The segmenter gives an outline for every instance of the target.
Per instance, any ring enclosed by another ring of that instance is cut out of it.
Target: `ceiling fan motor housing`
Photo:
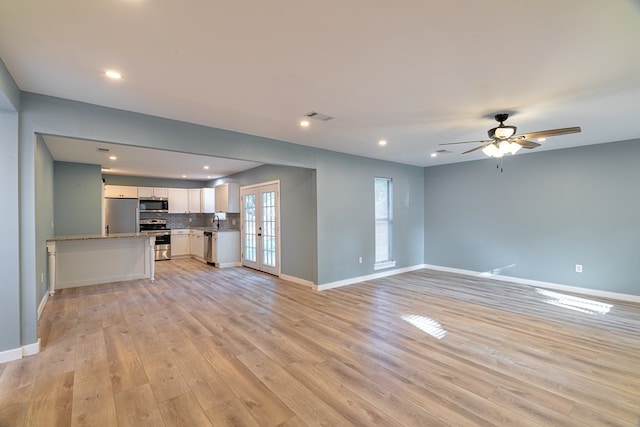
[[[505,140],[516,134],[517,128],[514,126],[506,126],[502,123],[507,120],[509,116],[507,113],[495,114],[495,120],[499,122],[499,126],[493,128],[488,131],[488,135],[490,139]]]

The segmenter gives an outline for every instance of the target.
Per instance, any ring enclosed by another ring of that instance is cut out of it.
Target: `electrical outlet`
[[[190,216],[188,219],[189,224],[190,223],[192,222],[192,218]]]
[[[40,283],[43,284],[44,282],[44,274],[45,273],[41,272]]]
[[[363,262],[363,258],[361,257],[359,257],[359,264],[362,264]]]
[[[583,271],[583,265],[581,264],[577,264],[576,263],[575,268],[576,273],[582,273]]]

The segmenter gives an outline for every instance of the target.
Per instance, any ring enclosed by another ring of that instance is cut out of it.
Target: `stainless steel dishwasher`
[[[207,263],[215,265],[217,261],[217,231],[204,231],[204,256]]]

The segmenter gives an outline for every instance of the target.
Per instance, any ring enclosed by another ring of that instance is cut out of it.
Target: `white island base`
[[[149,278],[154,282],[154,253],[155,237],[130,234],[123,235],[97,236],[66,236],[51,239],[47,241],[47,249],[49,256],[49,292],[52,296],[57,289]]]

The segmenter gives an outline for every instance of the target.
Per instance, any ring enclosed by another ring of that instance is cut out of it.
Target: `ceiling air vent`
[[[97,152],[106,153],[108,153],[110,150],[106,148],[103,148],[100,147],[96,148]]]
[[[324,114],[313,111],[312,111],[305,114],[303,115],[305,116],[312,119],[316,120],[325,121],[325,122],[333,119],[335,118]]]
[[[444,149],[441,149],[434,151],[439,154],[448,154],[452,153],[451,151]]]

